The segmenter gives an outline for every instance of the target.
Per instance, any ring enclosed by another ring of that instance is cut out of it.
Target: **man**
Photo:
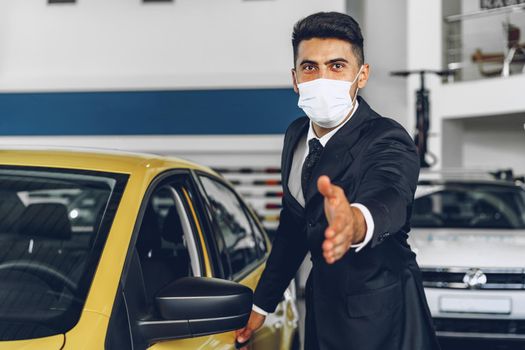
[[[308,251],[311,255],[313,266],[306,285],[306,303],[305,348],[309,350],[348,349],[371,350],[422,350],[438,348],[415,256],[406,242],[413,201],[419,170],[419,162],[414,143],[404,129],[395,121],[380,116],[356,93],[366,85],[369,75],[369,65],[364,63],[363,40],[359,26],[349,15],[331,12],[314,14],[298,22],[293,33],[294,67],[292,71],[294,89],[299,95],[299,105],[307,115],[294,121],[286,131],[282,158],[283,210],[271,253],[254,295],[254,307],[247,325],[237,332],[237,342],[245,342],[263,324],[267,313],[273,312]]]

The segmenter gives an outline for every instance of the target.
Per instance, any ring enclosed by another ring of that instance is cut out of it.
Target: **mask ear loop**
[[[361,65],[361,66],[357,74],[355,79],[354,80],[351,84],[352,86],[355,83],[361,73],[364,66],[365,65]],[[356,91],[352,100],[352,104],[354,105],[356,100],[358,91],[359,91],[359,87],[357,87]]]

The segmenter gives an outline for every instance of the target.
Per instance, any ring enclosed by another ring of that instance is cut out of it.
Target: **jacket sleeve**
[[[292,213],[286,198],[283,197],[279,224],[272,244],[272,248],[264,269],[254,294],[254,305],[269,313],[274,312],[278,304],[282,299],[284,292],[292,280],[304,259],[308,250],[305,231],[306,227],[304,221]],[[283,170],[285,165],[282,160],[281,167]],[[285,136],[285,146],[287,143],[287,137]],[[293,122],[289,129],[293,127]],[[281,158],[284,159],[284,153]]]
[[[382,242],[387,237],[400,231],[408,232],[409,228],[409,223],[420,166],[415,144],[403,127],[392,120],[382,117],[375,126],[372,138],[364,152],[361,168],[361,179],[355,201],[365,206],[371,213],[374,223],[374,232],[370,243],[372,248]]]
[[[293,215],[288,209],[285,202],[281,211],[280,222],[273,242],[271,251],[265,267],[254,294],[254,299],[253,304],[270,313],[275,311],[277,305],[282,299],[284,292],[290,283],[304,259],[308,249],[306,241],[305,226],[294,221]]]

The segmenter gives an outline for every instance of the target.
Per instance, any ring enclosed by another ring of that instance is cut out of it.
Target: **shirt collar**
[[[317,137],[314,131],[311,120],[310,122],[306,141],[307,147],[308,150],[308,143],[310,140],[315,138],[318,139],[322,146],[325,147],[328,142],[335,133],[340,129],[350,120],[357,110],[359,106],[359,103],[356,97],[355,102],[355,106],[349,118],[343,123],[325,135],[320,138]]]

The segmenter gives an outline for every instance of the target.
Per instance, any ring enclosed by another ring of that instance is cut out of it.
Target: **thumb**
[[[243,343],[249,340],[250,339],[253,332],[250,328],[246,327],[245,328],[238,330],[236,336],[237,336],[236,338],[239,343]]]
[[[325,175],[319,177],[317,183],[318,189],[321,194],[328,199],[335,197],[335,192],[332,185],[329,177]]]

